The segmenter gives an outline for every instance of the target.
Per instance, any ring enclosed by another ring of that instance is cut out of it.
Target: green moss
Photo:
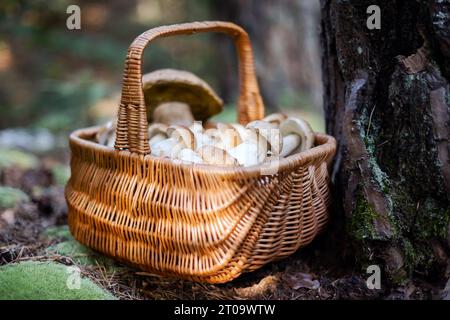
[[[24,169],[34,168],[38,166],[39,162],[38,158],[33,155],[16,149],[0,148],[0,169],[9,167],[13,165],[17,166]]]
[[[355,208],[352,213],[351,220],[349,224],[349,230],[353,237],[360,240],[371,239],[378,239],[374,226],[374,221],[380,216],[372,207],[363,196],[359,194],[356,198],[356,203]]]
[[[428,239],[437,238],[444,240],[448,239],[447,238],[448,227],[450,222],[450,205],[445,209],[441,207],[431,198],[427,198],[423,204],[419,208],[419,210],[416,216],[415,225],[415,231],[419,238],[424,240]]]
[[[100,265],[109,270],[113,270],[117,268],[113,260],[105,256],[99,254],[75,240],[71,234],[67,226],[57,227],[45,231],[43,236],[52,239],[61,239],[65,241],[56,244],[47,248],[47,252],[66,256],[72,258],[77,264],[87,266],[96,266]]]
[[[87,278],[81,278],[79,288],[70,288],[70,277],[75,276],[74,269],[70,269],[66,266],[58,263],[50,262],[33,262],[29,261],[16,264],[11,264],[0,267],[0,299],[11,300],[27,299],[36,300],[115,300],[116,298],[108,292],[98,286]]]
[[[62,242],[50,247],[47,249],[50,253],[54,253],[72,258],[77,264],[88,266],[95,266],[100,265],[105,267],[109,269],[114,268],[114,261],[110,259],[95,252],[89,248],[83,245],[77,241],[73,238]]]
[[[417,260],[417,254],[415,250],[410,241],[405,238],[403,242],[403,250],[405,254],[406,262],[407,260],[407,265],[415,265]]]
[[[64,225],[60,226],[56,226],[47,228],[42,234],[44,238],[51,239],[59,239],[68,240],[73,239],[73,238],[70,232],[68,225]]]
[[[374,138],[376,132],[381,130],[374,117],[369,121],[370,117],[366,110],[362,114],[358,124],[361,136],[364,142],[367,153],[367,163],[371,173],[371,182],[383,195],[385,199],[387,208],[387,216],[391,227],[391,231],[395,237],[398,236],[398,220],[394,214],[394,202],[391,195],[392,191],[391,182],[388,175],[381,169],[377,159],[377,144]]]
[[[0,186],[0,208],[11,208],[15,206],[19,203],[21,202],[25,202],[30,200],[27,194],[26,194],[22,191],[21,190],[9,187]]]

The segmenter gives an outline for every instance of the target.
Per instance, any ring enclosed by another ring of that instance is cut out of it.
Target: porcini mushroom
[[[199,163],[203,163],[203,159],[201,158],[199,154],[192,150],[187,148],[185,148],[180,151],[177,156],[177,159],[186,162]]]
[[[314,133],[308,122],[300,118],[295,118],[291,117],[283,121],[280,125],[280,130],[283,137],[283,149],[281,155],[285,156],[302,151],[309,149],[313,146],[314,140]],[[290,135],[296,135],[300,137],[300,143],[296,137],[293,137]]]
[[[104,145],[109,147],[113,147],[115,142],[116,121],[110,121],[105,124],[105,125],[101,126],[97,132],[96,137],[97,142],[102,145]]]
[[[238,161],[225,150],[214,146],[209,145],[205,145],[200,148],[198,152],[202,159],[204,163],[209,164],[221,165],[230,166],[234,166],[238,165]]]
[[[151,146],[151,154],[155,156],[162,157],[168,157],[174,159],[183,148],[183,146],[178,142],[176,138],[167,138],[169,139],[162,140],[152,145]]]
[[[269,152],[269,155],[277,155],[281,152],[282,146],[283,140],[282,142],[282,137],[278,128],[275,128],[266,121],[256,120],[258,121],[253,121],[247,124],[246,128],[251,130],[257,133],[261,138],[265,139],[267,146],[267,152]]]
[[[275,113],[271,114],[262,119],[262,121],[268,122],[273,125],[278,126],[282,123],[281,122],[287,119],[287,115],[283,113]]]
[[[170,126],[167,130],[168,137],[175,138],[178,143],[184,148],[188,148],[194,150],[196,149],[196,142],[194,134],[189,128],[183,126],[175,125],[174,126]]]
[[[154,109],[153,114],[153,119],[154,123],[159,123],[169,125],[175,125],[190,126],[194,122],[194,118],[191,112],[190,107],[186,103],[178,102],[166,102],[159,105]]]
[[[174,102],[183,103],[189,106],[192,114],[195,120],[205,121],[214,115],[222,111],[223,103],[222,101],[207,83],[192,73],[186,71],[171,69],[162,69],[144,75],[142,80],[143,84],[143,89],[145,101],[147,108],[147,115],[149,122],[153,122],[155,109],[160,105],[168,102],[172,103]]]
[[[151,154],[155,156],[165,157],[169,157],[173,159],[177,158],[182,149],[186,148],[195,149],[195,139],[193,134],[188,128],[181,126],[169,126],[166,131],[167,135],[169,138],[159,141],[152,145],[150,145],[151,149]]]
[[[246,167],[259,164],[258,150],[258,146],[255,142],[251,141],[246,141],[233,148],[228,150],[229,154],[235,158],[241,166]]]
[[[166,139],[168,138],[168,132],[167,134],[168,127],[167,125],[160,123],[152,123],[148,128],[149,143],[150,145],[151,146],[156,143]]]
[[[283,147],[280,154],[281,157],[285,157],[293,153],[301,144],[301,138],[299,135],[295,134],[288,134],[287,136],[283,137]]]
[[[209,128],[204,131],[201,137],[201,139],[197,147],[197,149],[198,149],[205,145],[211,145],[216,146],[220,143],[220,139],[221,139],[219,130],[216,128]]]
[[[226,150],[233,148],[242,143],[242,139],[240,133],[234,125],[228,124],[218,123],[217,125],[217,129],[220,140],[218,147],[220,147]]]

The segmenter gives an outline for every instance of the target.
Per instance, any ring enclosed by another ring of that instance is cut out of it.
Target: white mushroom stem
[[[196,163],[203,163],[203,160],[198,153],[190,149],[186,148],[184,149],[183,149],[178,153],[177,158],[178,159],[182,161]]]
[[[219,135],[220,141],[217,146],[226,150],[233,148],[240,144],[242,141],[241,137],[237,129],[229,124],[224,124],[220,123],[216,125],[219,132]]]
[[[260,137],[264,138],[267,144],[266,150],[270,152],[270,155],[277,155],[280,153],[282,146],[282,137],[279,129],[267,122],[259,120],[248,123],[246,127],[251,130],[256,132]]]
[[[247,141],[233,148],[228,150],[229,154],[235,158],[236,158],[239,164],[245,167],[259,164],[258,153],[258,146],[255,142]]]
[[[174,125],[175,126],[170,126],[167,131],[168,135],[172,138],[175,138],[183,147],[188,148],[195,150],[196,148],[196,140],[193,132],[186,127],[182,126]]]
[[[199,143],[197,146],[197,150],[206,145],[215,146],[219,145],[220,139],[220,132],[215,128],[211,128],[206,130],[205,130],[203,134],[200,136]]]
[[[226,151],[220,148],[215,147],[213,146],[205,145],[199,149],[199,153],[204,163],[211,164],[219,165],[234,166],[238,165],[238,161],[233,157]]]
[[[151,145],[155,144],[156,143],[164,140],[167,139],[167,135],[165,134],[160,133],[158,134],[157,134],[150,138],[149,143]]]
[[[153,115],[153,119],[155,123],[160,123],[168,125],[176,125],[189,126],[194,122],[194,118],[191,111],[190,107],[186,103],[176,102],[167,102],[159,105],[155,108]]]
[[[248,129],[247,132],[246,136],[246,140],[243,142],[247,142],[256,145],[256,148],[255,153],[257,157],[259,163],[263,162],[266,159],[267,155],[268,147],[269,145],[267,141],[259,132],[254,130]]]
[[[291,134],[295,134],[299,135],[301,139],[301,143],[299,147],[293,152],[303,151],[309,149],[313,146],[314,140],[314,133],[310,126],[308,122],[300,118],[288,118],[280,124],[280,130],[283,137]]]
[[[176,157],[181,150],[185,147],[174,138],[170,138],[158,142],[150,146],[151,148],[151,154],[155,156],[161,157],[165,157],[176,158]]]
[[[113,147],[115,142],[115,127],[116,127],[115,123],[116,122],[110,121],[100,128],[96,135],[97,142],[102,145],[105,145],[109,147]]]
[[[298,148],[301,143],[301,139],[299,135],[295,134],[290,134],[284,137],[283,138],[283,146],[280,155],[281,157],[285,157],[291,154]]]

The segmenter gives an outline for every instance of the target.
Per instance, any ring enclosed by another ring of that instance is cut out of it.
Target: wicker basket
[[[228,167],[194,164],[177,164],[167,159],[151,156],[147,135],[147,117],[142,88],[142,52],[151,40],[167,36],[203,32],[222,32],[232,37],[237,47],[239,62],[240,95],[238,103],[239,122],[243,124],[264,117],[264,108],[255,76],[252,49],[246,32],[232,23],[220,22],[195,22],[154,28],[138,36],[131,45],[126,58],[121,100],[118,116],[115,149],[100,145],[93,141],[98,128],[81,129],[71,134],[70,139],[72,174],[65,191],[69,212],[69,228],[77,240],[94,249],[131,265],[153,273],[176,276],[202,282],[219,283],[230,281],[244,272],[255,270],[267,263],[287,256],[309,243],[324,227],[328,219],[329,189],[328,167],[335,152],[336,144],[334,138],[323,134],[315,134],[315,148],[279,160],[277,172],[266,175],[262,165],[250,167]]]

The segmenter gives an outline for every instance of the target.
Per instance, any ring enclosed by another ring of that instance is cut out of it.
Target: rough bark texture
[[[324,106],[326,115],[327,131],[338,139],[339,145],[333,172],[338,210],[343,213],[338,219],[342,218],[351,248],[361,266],[377,263],[381,265],[391,281],[399,283],[416,274],[437,278],[448,276],[450,199],[450,165],[449,161],[450,121],[450,0],[393,0],[389,1],[341,0],[321,0],[322,43],[323,47]],[[369,30],[366,25],[367,7],[374,4],[381,8],[381,30]]]

